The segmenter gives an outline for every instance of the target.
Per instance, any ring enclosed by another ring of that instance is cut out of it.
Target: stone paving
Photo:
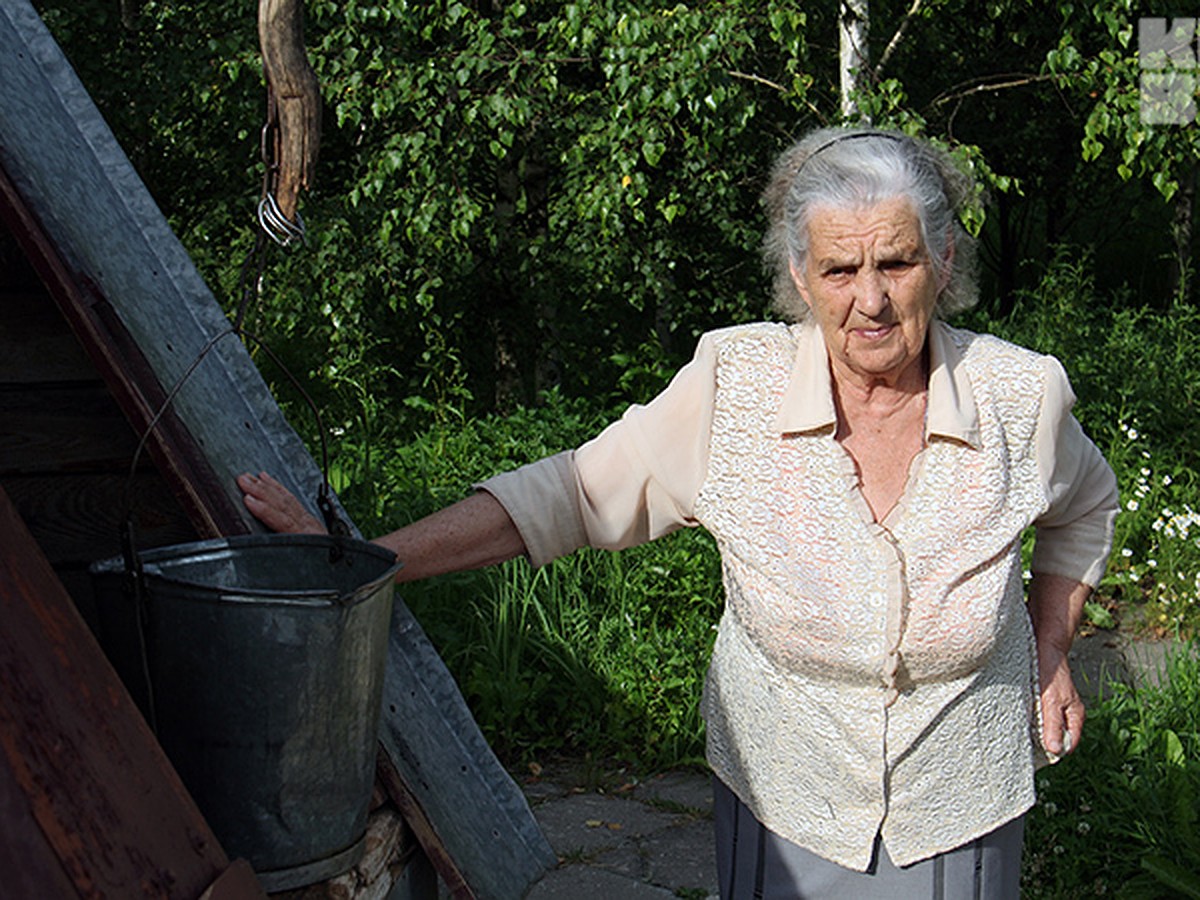
[[[618,775],[605,778],[606,786],[583,786],[577,770],[549,768],[523,786],[535,815],[560,860],[560,866],[546,875],[527,895],[530,900],[647,900],[676,897],[704,900],[717,897],[712,828],[712,795],[710,775],[696,771],[673,771],[641,780]]]
[[[518,778],[536,817],[560,860],[558,867],[548,873],[528,892],[527,900],[663,900],[674,897],[689,900],[717,900],[717,886],[712,829],[712,796],[710,776],[698,771],[676,771],[641,779],[621,773],[590,774],[578,766],[548,766],[537,775]],[[1127,637],[1113,632],[1098,632],[1077,638],[1071,654],[1072,666],[1085,699],[1096,697],[1105,683],[1115,680],[1139,684],[1156,683],[1168,653],[1175,646],[1170,642],[1133,642]]]

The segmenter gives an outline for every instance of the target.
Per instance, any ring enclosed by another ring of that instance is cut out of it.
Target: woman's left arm
[[[1114,474],[1071,412],[1075,397],[1059,362],[1046,356],[1046,379],[1036,443],[1039,466],[1049,506],[1036,522],[1037,532],[1032,563],[1033,577],[1029,586],[1028,607],[1036,639],[1043,718],[1043,745],[1048,752],[1056,756],[1071,752],[1079,744],[1085,711],[1068,669],[1068,654],[1088,596],[1103,575],[1110,548],[1118,501]]]
[[[1085,707],[1075,687],[1068,664],[1068,652],[1082,616],[1084,604],[1093,589],[1087,584],[1062,576],[1035,573],[1029,587],[1028,607],[1036,639],[1038,671],[1041,693],[1043,746],[1052,754],[1061,756],[1072,751],[1079,743],[1085,716]]]

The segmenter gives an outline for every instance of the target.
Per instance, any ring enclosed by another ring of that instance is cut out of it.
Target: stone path
[[[647,900],[676,897],[704,900],[717,897],[717,879],[713,849],[711,776],[698,771],[672,771],[642,780],[609,777],[607,787],[583,787],[577,769],[548,769],[524,787],[536,817],[561,861],[559,867],[546,875],[528,894],[528,900]]]
[[[623,773],[589,774],[578,765],[548,766],[536,777],[519,778],[535,815],[561,862],[530,890],[527,900],[664,900],[671,897],[687,900],[716,900],[717,886],[712,833],[712,796],[710,776],[698,771],[674,771],[641,780]],[[1096,697],[1106,683],[1115,680],[1138,684],[1156,684],[1165,660],[1175,646],[1170,642],[1134,642],[1119,633],[1099,632],[1078,638],[1071,653],[1072,666],[1085,699]]]

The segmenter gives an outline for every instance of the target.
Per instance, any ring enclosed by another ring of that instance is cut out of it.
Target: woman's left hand
[[[1068,663],[1068,652],[1082,616],[1083,606],[1091,591],[1089,585],[1061,576],[1035,573],[1029,587],[1028,607],[1036,639],[1038,672],[1041,694],[1043,748],[1055,758],[1074,751],[1080,742],[1085,716],[1085,708],[1073,682]]]
[[[1042,735],[1043,746],[1051,754],[1057,757],[1070,753],[1078,746],[1086,714],[1084,703],[1076,689],[1070,672],[1066,653],[1048,642],[1039,642],[1038,651],[1039,680],[1041,685]]]

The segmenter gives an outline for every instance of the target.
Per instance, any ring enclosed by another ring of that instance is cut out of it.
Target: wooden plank
[[[80,381],[97,377],[88,359],[54,305],[44,293],[21,292],[13,293],[5,291],[0,297],[0,383],[23,384],[42,382]],[[4,271],[0,276],[5,282],[11,275]]]
[[[437,872],[450,896],[458,900],[474,900],[475,895],[439,835],[405,781],[390,761],[387,753],[381,753],[378,765],[378,778],[408,823],[426,855]]]
[[[0,490],[0,667],[0,751],[43,836],[81,897],[143,896],[195,899],[229,868],[229,861],[157,744],[6,495]],[[245,890],[222,898],[263,896],[260,890]],[[59,896],[51,887],[34,896]]]
[[[119,535],[128,482],[126,475],[62,475],[55,478],[33,477],[5,477],[2,482],[43,552],[55,566],[82,565],[117,555],[121,552]],[[138,527],[139,548],[146,548],[196,540],[195,530],[173,500],[162,479],[155,473],[141,473],[133,479],[130,493]]]
[[[137,444],[137,438],[102,383],[96,378],[93,383],[43,384],[25,384],[16,389],[0,386],[0,476],[68,472],[127,472]]]
[[[461,880],[456,897],[484,900],[508,900],[522,896],[558,859],[536,822],[522,792],[495,757],[469,713],[459,691],[416,620],[402,602],[394,606],[384,690],[381,742],[403,790],[393,790],[393,798],[408,818],[439,873],[446,879],[445,864],[439,864],[438,852],[450,859]],[[409,808],[415,803],[434,836],[423,836]]]
[[[154,376],[137,344],[130,337],[108,303],[88,289],[91,282],[78,283],[53,244],[3,171],[0,171],[0,216],[7,221],[49,289],[68,323],[137,434],[144,434],[163,407],[167,392]],[[193,438],[171,408],[159,420],[147,443],[147,452],[203,537],[245,532],[244,513],[235,509],[226,491],[212,489],[217,479]]]
[[[0,871],[3,875],[3,892],[5,897],[22,898],[50,897],[57,898],[68,898],[76,895],[75,887],[67,876],[57,855],[39,828],[27,797],[5,755],[0,752]]]

